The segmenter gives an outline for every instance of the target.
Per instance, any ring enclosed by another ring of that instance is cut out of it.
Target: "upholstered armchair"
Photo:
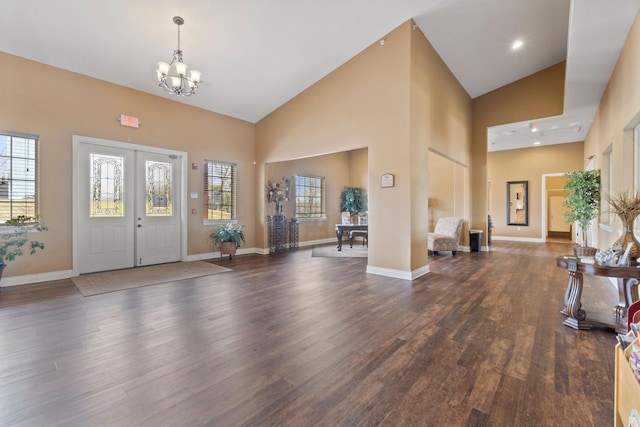
[[[433,233],[428,233],[428,252],[437,255],[439,251],[451,251],[454,257],[457,251],[461,233],[463,221],[463,219],[454,217],[442,217],[437,222]]]

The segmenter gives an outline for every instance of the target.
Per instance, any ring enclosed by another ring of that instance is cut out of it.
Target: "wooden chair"
[[[349,240],[350,248],[354,247],[353,246],[353,239],[358,237],[362,238],[362,245],[364,246],[366,242],[367,247],[368,245],[368,231],[364,230],[351,230],[349,234]]]
[[[451,251],[454,257],[458,248],[463,221],[463,219],[455,217],[442,217],[437,222],[433,233],[428,233],[428,252],[438,255],[439,251]]]

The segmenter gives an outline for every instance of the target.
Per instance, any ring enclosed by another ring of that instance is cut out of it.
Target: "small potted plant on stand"
[[[233,255],[235,255],[237,248],[241,246],[241,244],[245,242],[244,225],[236,226],[232,224],[227,224],[219,228],[216,232],[212,233],[210,237],[212,238],[214,242],[220,249],[221,256],[227,254],[229,255],[229,259],[231,260]]]
[[[17,257],[22,256],[27,249],[31,255],[39,249],[43,250],[45,246],[44,243],[36,240],[30,239],[28,233],[32,231],[42,232],[49,228],[37,218],[19,215],[14,218],[6,221],[4,225],[11,228],[6,232],[0,233],[0,278],[7,262],[14,261]]]
[[[574,247],[574,253],[578,256],[593,256],[597,252],[597,248],[589,247],[587,240],[587,231],[593,219],[598,216],[600,205],[600,170],[581,170],[573,172],[569,172],[565,174],[568,179],[563,187],[565,194],[565,200],[562,205],[569,208],[564,214],[565,221],[569,224],[577,222],[580,229],[580,243]]]

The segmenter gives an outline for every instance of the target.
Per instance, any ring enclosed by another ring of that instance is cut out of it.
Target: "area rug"
[[[203,261],[193,261],[189,262],[181,262],[118,270],[80,275],[71,279],[84,297],[89,296],[169,282],[198,277],[229,271],[230,269]]]
[[[368,246],[355,245],[351,249],[348,244],[345,245],[343,245],[342,250],[338,251],[336,245],[314,247],[312,250],[312,257],[322,257],[341,258],[368,257]]]

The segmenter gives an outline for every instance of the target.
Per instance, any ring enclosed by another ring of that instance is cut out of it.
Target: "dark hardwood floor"
[[[200,278],[83,298],[70,280],[1,289],[0,293],[0,426],[192,426],[199,425],[232,426],[612,426],[613,420],[615,332],[607,330],[577,331],[562,325],[561,310],[568,273],[556,267],[554,257],[572,251],[569,244],[494,242],[492,252],[448,254],[430,258],[431,273],[412,282],[365,274],[366,258],[312,258],[310,248],[272,256],[250,255],[214,260],[234,271]],[[584,308],[610,311],[617,294],[605,279],[585,276]]]

